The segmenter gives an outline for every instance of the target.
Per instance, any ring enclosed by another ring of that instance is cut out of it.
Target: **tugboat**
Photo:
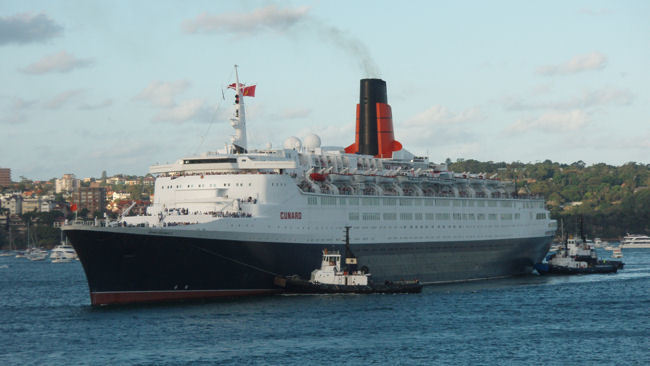
[[[370,279],[371,275],[365,266],[358,269],[357,258],[353,255],[349,245],[349,226],[346,226],[346,269],[341,269],[341,254],[337,251],[328,252],[327,248],[322,251],[321,267],[312,271],[310,280],[306,280],[295,275],[286,277],[278,275],[274,280],[274,284],[279,287],[284,288],[287,293],[304,293],[317,294],[350,293],[364,294],[377,293],[421,293],[423,285],[418,280],[402,281],[386,281],[382,284],[374,284]]]
[[[575,238],[569,238],[564,241],[564,246],[555,253],[549,254],[546,258],[546,263],[538,263],[534,267],[540,275],[550,274],[581,274],[604,273],[616,273],[618,269],[622,269],[624,265],[623,261],[604,260],[598,259],[596,252],[584,239],[581,218],[580,225],[581,239]]]

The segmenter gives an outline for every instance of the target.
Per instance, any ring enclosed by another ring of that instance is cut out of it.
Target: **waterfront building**
[[[0,168],[0,187],[7,186],[11,185],[11,169],[9,168]]]
[[[64,174],[61,179],[56,179],[55,186],[55,193],[61,193],[65,192],[70,193],[74,192],[78,189],[80,185],[80,181],[76,178],[74,174]]]
[[[105,212],[106,190],[104,187],[79,187],[77,191],[72,195],[72,203],[77,205],[77,209],[80,210],[87,209],[89,212],[91,214],[97,211],[101,212]]]
[[[22,215],[23,211],[22,202],[23,204],[23,197],[18,194],[12,194],[14,195],[9,195],[2,197],[1,204],[2,207],[8,209],[11,215]]]

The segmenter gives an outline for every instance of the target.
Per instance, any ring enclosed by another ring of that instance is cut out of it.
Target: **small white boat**
[[[356,271],[349,273],[341,269],[341,256],[338,251],[329,252],[325,249],[322,257],[321,268],[312,271],[310,282],[333,285],[355,285],[364,286],[368,285],[368,277],[371,275],[362,271]]]
[[[33,261],[38,261],[45,260],[47,257],[48,253],[47,251],[40,248],[31,248],[25,253],[25,257],[30,260]]]
[[[594,247],[600,248],[608,246],[610,244],[606,241],[604,241],[599,238],[595,238],[594,241]]]
[[[43,260],[47,258],[48,252],[41,248],[36,246],[38,241],[30,233],[30,225],[28,221],[27,226],[27,231],[26,235],[27,241],[27,245],[28,249],[24,252],[24,257],[32,261],[39,261]]]
[[[77,259],[77,254],[72,246],[64,242],[54,247],[50,255],[50,259],[52,260],[52,263],[57,263],[68,262]]]

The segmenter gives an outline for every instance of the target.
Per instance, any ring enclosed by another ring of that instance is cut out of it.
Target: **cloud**
[[[105,108],[111,106],[113,103],[112,99],[106,99],[103,101],[98,103],[92,104],[84,103],[79,106],[80,111],[81,110],[93,110]]]
[[[255,9],[251,12],[245,13],[226,13],[215,15],[204,13],[198,16],[194,19],[184,21],[182,27],[185,32],[190,34],[199,33],[217,33],[221,32],[228,33],[249,35],[255,33],[264,32],[269,30],[276,31],[284,31],[304,19],[309,9],[308,7],[286,8],[279,8],[274,5],[270,5],[262,8]]]
[[[182,93],[188,89],[191,84],[190,82],[183,80],[169,82],[155,81],[151,82],[144,90],[134,97],[135,100],[141,100],[146,101],[155,106],[162,107],[172,107],[176,104],[175,99],[177,95]]]
[[[533,110],[544,109],[569,110],[579,108],[584,108],[601,107],[607,105],[630,105],[636,96],[630,91],[626,89],[605,88],[600,90],[584,91],[581,96],[574,97],[564,101],[538,102],[527,102],[521,99],[506,98],[504,102],[504,109],[512,111]]]
[[[20,70],[23,72],[29,74],[41,74],[55,72],[62,73],[66,73],[78,68],[88,67],[95,62],[91,59],[79,59],[70,54],[65,51],[62,51],[58,53],[46,56],[40,60]]]
[[[484,120],[486,116],[479,107],[473,107],[457,112],[452,111],[447,107],[440,105],[434,105],[428,109],[408,119],[404,122],[399,124],[395,124],[395,138],[410,150],[415,151],[419,154],[422,154],[433,147],[446,146],[455,149],[461,146],[474,146],[475,142],[479,138],[476,134],[473,129],[467,128],[466,123]]]
[[[172,107],[161,110],[153,119],[154,121],[161,122],[173,122],[180,123],[189,121],[195,119],[201,119],[201,116],[205,116],[209,112],[207,109],[205,99],[192,99],[190,100],[183,101]]]
[[[593,52],[585,55],[579,55],[574,57],[568,61],[557,65],[548,65],[542,66],[537,69],[536,73],[542,75],[549,76],[573,74],[585,71],[603,69],[606,65],[607,57],[601,53],[597,52]]]
[[[37,100],[25,100],[21,98],[17,97],[9,97],[10,101],[7,111],[0,116],[0,124],[11,124],[11,125],[23,123],[27,121],[27,116],[25,112],[29,112],[37,103]]]
[[[8,114],[0,115],[0,124],[14,125],[23,123],[27,121],[27,117],[24,113],[17,111],[15,111]]]
[[[404,124],[405,127],[422,126],[431,126],[438,125],[438,126],[462,123],[474,120],[481,120],[485,118],[484,114],[482,112],[478,107],[474,107],[455,113],[448,110],[448,108],[440,105],[435,105],[430,108],[416,115],[408,120]]]
[[[37,14],[29,13],[22,13],[16,15],[5,17],[0,17],[0,45],[11,44],[11,43],[22,44],[37,42],[43,42],[60,35],[63,31],[63,27],[56,23],[46,15],[42,13]]]
[[[58,109],[67,104],[70,100],[79,95],[83,93],[83,89],[75,89],[60,93],[44,103],[44,107],[48,109]]]
[[[182,24],[183,32],[190,34],[207,34],[211,33],[232,34],[238,36],[250,36],[271,31],[278,33],[287,33],[293,29],[301,27],[296,33],[300,35],[317,35],[335,46],[354,59],[367,77],[380,77],[379,69],[373,60],[367,47],[363,42],[340,29],[326,24],[309,15],[309,7],[279,8],[273,4],[265,7],[255,9],[250,12],[238,13],[226,13],[215,15],[204,13],[193,19],[185,20]]]
[[[515,134],[526,133],[530,131],[541,131],[551,133],[562,133],[577,130],[584,127],[589,121],[588,115],[585,111],[578,109],[564,112],[555,111],[544,113],[539,117],[531,119],[521,119],[506,128],[506,133]]]
[[[21,98],[15,97],[13,99],[12,97],[11,109],[17,111],[30,109],[37,104],[37,100],[25,100]]]

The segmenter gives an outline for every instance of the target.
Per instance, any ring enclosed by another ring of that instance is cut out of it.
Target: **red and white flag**
[[[255,95],[256,85],[252,85],[254,86],[251,86],[243,88],[242,94],[243,96],[247,96],[254,97]]]
[[[245,87],[244,84],[239,84],[243,87],[241,87],[241,92],[242,96],[246,96],[253,97],[255,96],[256,85]],[[228,89],[236,89],[236,85],[237,84],[233,83],[229,85],[228,84]]]

